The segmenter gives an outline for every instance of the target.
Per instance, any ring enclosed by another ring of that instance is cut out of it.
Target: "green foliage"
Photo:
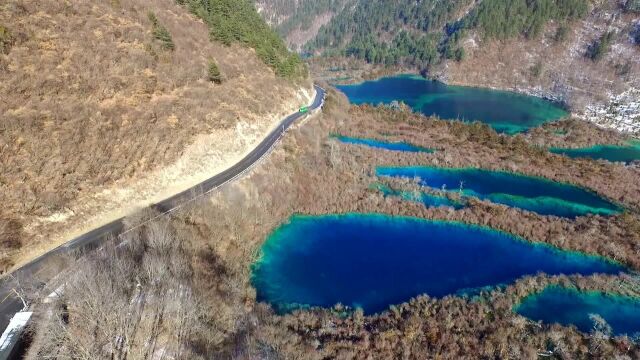
[[[554,37],[555,42],[561,42],[559,43],[566,41],[569,35],[570,29],[570,27],[565,24],[561,24],[558,28]]]
[[[10,47],[13,43],[13,38],[11,34],[8,29],[1,25],[0,26],[0,54],[3,53],[8,53]]]
[[[149,12],[148,17],[152,25],[152,33],[155,39],[160,41],[161,45],[164,49],[172,51],[175,50],[175,45],[169,32],[167,28],[160,24],[156,16],[153,12]]]
[[[278,76],[289,78],[297,78],[306,75],[306,70],[299,56],[288,51],[282,40],[277,33],[269,28],[256,11],[252,3],[247,0],[177,0],[178,3],[187,6],[192,13],[201,18],[208,24],[212,39],[219,41],[226,45],[237,43],[253,48],[260,59],[273,68]]]
[[[456,48],[454,55],[454,59],[459,62],[463,61],[464,60],[466,55],[465,52],[464,48],[458,48],[457,50]]]
[[[606,32],[600,36],[600,38],[593,42],[589,47],[587,52],[587,56],[594,61],[598,61],[602,59],[609,51],[611,46],[611,42],[614,40],[615,32],[611,31],[612,32]]]
[[[332,11],[337,14],[329,23],[320,29],[317,35],[307,46],[308,51],[320,50],[327,54],[335,54],[359,58],[371,63],[390,65],[410,65],[426,68],[445,59],[464,60],[465,54],[460,44],[467,31],[476,29],[488,39],[505,39],[519,36],[534,37],[539,36],[548,22],[554,20],[561,24],[558,37],[561,42],[568,34],[570,21],[586,16],[589,9],[589,0],[484,0],[474,5],[474,0],[421,0],[372,0],[339,3],[328,1],[323,4],[323,10],[336,5]],[[308,6],[305,10],[297,9],[301,14],[314,9]],[[304,7],[307,0],[299,1],[299,7]],[[460,19],[470,5],[473,9]]]
[[[571,20],[582,18],[587,14],[589,9],[587,0],[486,0],[481,3],[468,20],[472,26],[481,30],[487,38],[506,39],[521,35],[531,38],[537,37],[542,31],[546,23],[550,20],[557,20],[565,23]]]
[[[450,58],[463,55],[456,47],[457,38],[448,42],[449,36],[443,36],[442,29],[466,6],[470,4],[472,0],[454,0],[450,1],[432,0],[419,1],[409,0],[392,1],[388,0],[361,1],[352,6],[347,6],[338,13],[329,24],[321,28],[315,39],[306,46],[308,50],[321,49],[328,53],[339,49],[338,54],[356,57],[371,63],[388,65],[405,64],[426,67],[439,61],[443,53]],[[392,40],[383,42],[383,38]]]
[[[535,79],[537,79],[541,77],[544,69],[542,62],[537,62],[531,69],[531,76]]]
[[[208,70],[208,80],[217,84],[221,84],[223,79],[220,71],[216,62],[212,59],[209,63]]]

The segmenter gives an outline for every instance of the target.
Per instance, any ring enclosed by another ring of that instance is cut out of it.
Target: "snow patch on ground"
[[[593,122],[599,126],[606,128],[612,128],[622,132],[633,134],[635,136],[640,136],[640,89],[632,88],[618,95],[611,95],[607,104],[587,105],[583,114],[577,114],[582,119]]]
[[[5,330],[0,338],[0,352],[4,353],[11,350],[11,349],[17,342],[23,329],[31,318],[33,312],[19,312],[14,315],[9,324]]]

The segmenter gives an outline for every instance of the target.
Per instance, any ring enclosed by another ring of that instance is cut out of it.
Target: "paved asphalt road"
[[[39,281],[46,282],[57,274],[55,268],[58,256],[77,250],[83,251],[95,248],[107,238],[119,235],[123,229],[123,223],[121,218],[76,238],[35,259],[1,280],[0,285],[0,329],[4,330],[15,313],[21,310],[22,302],[11,292],[14,285],[13,278],[22,279],[30,277],[37,277]],[[153,208],[161,212],[167,212],[193,198],[194,194],[198,194],[209,191],[233,179],[248,169],[265,155],[280,138],[285,130],[289,128],[295,121],[307,115],[297,112],[283,119],[279,126],[264,139],[258,146],[239,162],[228,169],[194,187],[151,206]],[[325,90],[314,84],[317,92],[313,104],[308,107],[310,111],[316,110],[323,105]]]

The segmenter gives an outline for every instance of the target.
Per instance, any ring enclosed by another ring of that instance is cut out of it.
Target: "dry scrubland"
[[[69,223],[79,230],[98,224],[106,211],[117,215],[122,208],[142,204],[167,189],[176,190],[202,177],[220,170],[252,147],[283,116],[309,100],[298,89],[311,89],[310,84],[295,84],[279,78],[247,48],[236,45],[226,47],[210,40],[208,27],[173,0],[124,0],[102,1],[60,0],[5,0],[0,5],[0,198],[0,270],[4,271],[17,262],[41,252],[63,238],[54,236],[70,230]],[[149,12],[153,12],[169,33],[175,49],[171,50],[153,36]],[[222,86],[207,80],[210,61],[216,61],[224,79]]]
[[[279,317],[266,305],[255,302],[255,291],[250,284],[250,267],[268,233],[294,213],[318,214],[369,211],[437,219],[453,219],[505,229],[533,241],[545,242],[566,248],[614,257],[635,269],[640,269],[640,217],[634,212],[608,219],[594,215],[571,221],[473,200],[465,210],[425,209],[422,205],[387,197],[368,189],[375,165],[434,164],[449,166],[473,166],[490,164],[491,168],[519,171],[585,185],[636,210],[640,204],[638,169],[587,161],[573,161],[532,148],[524,137],[501,137],[487,127],[427,119],[404,111],[349,106],[342,96],[334,92],[330,94],[323,114],[290,133],[276,151],[247,177],[222,189],[219,193],[165,219],[146,226],[129,235],[129,246],[117,253],[107,248],[94,256],[76,261],[62,296],[56,303],[37,305],[38,326],[34,327],[34,342],[29,358],[38,358],[43,354],[71,355],[78,358],[149,358],[161,355],[180,358],[287,359],[531,359],[540,351],[554,349],[556,358],[640,358],[640,345],[625,337],[611,338],[604,333],[582,334],[571,328],[536,324],[512,313],[509,308],[528,293],[554,283],[640,296],[640,280],[627,276],[557,277],[535,276],[525,278],[506,288],[482,293],[478,299],[451,297],[432,299],[422,296],[373,317],[342,309],[302,311]],[[407,141],[440,150],[434,154],[395,153],[338,143],[328,135],[334,133]],[[396,182],[410,189],[416,184]]]
[[[622,135],[616,130],[601,128],[587,122],[573,118],[545,124],[543,126],[529,130],[525,137],[534,144],[541,147],[579,148],[588,147],[596,145],[616,145],[623,146],[628,144],[632,137]]]

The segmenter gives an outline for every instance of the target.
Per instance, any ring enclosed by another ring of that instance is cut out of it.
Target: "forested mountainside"
[[[635,0],[492,0],[476,1],[472,0],[372,1],[348,0],[332,8],[328,1],[320,11],[303,1],[295,1],[295,14],[306,14],[299,18],[272,0],[258,0],[263,16],[279,19],[277,28],[287,37],[304,26],[292,19],[304,19],[301,24],[312,24],[313,12],[325,22],[303,46],[296,44],[317,58],[334,59],[322,64],[333,69],[352,68],[385,68],[390,71],[419,71],[450,83],[501,88],[540,95],[564,102],[575,112],[602,124],[633,132],[640,132],[640,104],[634,100],[640,87],[640,37],[639,1]],[[345,64],[344,59],[358,60],[362,65]],[[297,24],[284,26],[284,22]],[[341,74],[350,77],[354,74]]]
[[[301,1],[273,2],[262,0],[259,5],[283,34],[287,35],[297,27],[303,27],[312,22],[315,17],[328,13],[335,13],[326,26],[321,27],[315,37],[306,44],[305,48],[315,53],[337,54],[357,57],[368,62],[388,65],[406,63],[424,67],[438,62],[443,58],[463,59],[464,55],[458,43],[468,31],[478,29],[486,39],[505,39],[521,35],[530,38],[539,36],[548,21],[557,20],[567,23],[585,16],[588,12],[588,0],[553,0],[531,1],[488,0],[481,2],[470,0],[457,0],[449,1],[435,0],[415,1],[411,0],[389,1],[330,0],[317,2]]]
[[[74,0],[7,0],[0,3],[0,185],[0,240],[0,269],[5,270],[21,258],[36,254],[52,245],[57,233],[72,230],[68,223],[83,227],[104,212],[117,212],[124,207],[137,206],[167,189],[180,189],[184,184],[217,170],[246,152],[285,114],[306,103],[311,90],[305,67],[298,56],[289,52],[281,39],[259,16],[251,2],[243,0],[116,0],[112,1]]]
[[[346,5],[351,3],[351,0],[256,0],[256,6],[267,22],[273,26],[286,40],[289,46],[301,52],[304,45],[315,37],[321,27],[327,24],[334,16],[342,11]]]

